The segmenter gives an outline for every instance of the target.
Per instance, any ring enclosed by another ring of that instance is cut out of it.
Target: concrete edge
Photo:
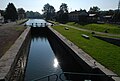
[[[116,74],[110,70],[106,68],[94,59],[89,55],[86,53],[81,49],[73,43],[67,39],[62,35],[51,27],[49,26],[48,28],[55,34],[60,38],[58,39],[60,39],[71,49],[77,54],[80,58],[92,68],[97,68],[101,70],[101,71],[107,75],[113,75],[117,76],[117,74]],[[112,79],[116,81],[120,81],[120,77],[112,77]]]
[[[1,57],[0,62],[0,80],[6,79],[7,76],[10,71],[10,69],[11,69],[13,64],[14,64],[15,59],[19,51],[19,50],[21,47],[26,38],[26,37],[30,31],[30,27],[29,27],[24,30],[24,31],[15,42],[3,56]]]

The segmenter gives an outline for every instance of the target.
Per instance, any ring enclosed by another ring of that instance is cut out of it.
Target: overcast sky
[[[95,6],[97,6],[102,10],[116,9],[118,8],[118,4],[119,0],[0,0],[0,9],[5,10],[5,9],[7,6],[9,2],[14,4],[16,8],[24,8],[27,12],[27,10],[32,11],[30,10],[34,11],[38,11],[38,12],[42,13],[43,6],[47,3],[48,3],[53,6],[55,6],[53,7],[57,10],[55,11],[58,11],[61,4],[62,3],[66,3],[68,5],[69,11],[80,10],[80,8],[82,9],[86,9],[88,11],[90,7]]]

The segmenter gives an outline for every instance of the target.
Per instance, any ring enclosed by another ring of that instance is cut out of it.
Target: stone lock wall
[[[24,75],[24,73],[26,66],[28,54],[30,43],[30,28],[26,28],[25,30],[15,42],[11,47],[0,60],[0,81],[23,81]]]

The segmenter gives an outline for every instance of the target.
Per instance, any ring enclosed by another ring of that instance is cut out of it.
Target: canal
[[[51,47],[45,32],[44,27],[43,30],[39,29],[40,28],[36,29],[33,28],[31,31],[31,42],[29,54],[28,59],[26,71],[25,76],[25,81],[30,81],[44,76],[49,75],[53,73],[61,73],[62,71],[58,63],[58,61]],[[30,25],[32,24],[30,23],[47,23],[43,20],[34,19],[30,20],[25,24]]]
[[[84,66],[81,66],[81,63],[77,61],[75,57],[73,57],[72,52],[68,51],[68,49],[57,40],[46,27],[42,26],[37,27],[33,26],[31,29],[31,39],[30,50],[28,56],[28,60],[25,72],[25,76],[24,81],[34,81],[36,79],[43,77],[47,75],[50,75],[54,73],[58,75],[59,75],[64,72],[68,72],[85,73],[94,73],[94,72],[86,70]],[[80,75],[82,76],[74,75],[64,74],[60,77],[64,80],[66,79],[72,81],[101,81],[99,77],[84,76]],[[31,20],[30,20],[25,24],[30,25],[32,24],[30,23],[34,23],[36,26],[36,23],[44,23],[41,25],[43,25],[48,22],[45,21],[40,19],[33,19]],[[52,77],[50,81],[55,81],[55,77]],[[41,81],[47,81],[47,77],[45,80],[38,80]],[[61,81],[60,79],[57,81]],[[93,80],[90,80],[91,79]]]
[[[47,28],[34,28],[34,26],[31,30],[31,41],[30,50],[29,52],[27,65],[25,75],[25,81],[31,81],[38,78],[48,75],[55,73],[55,74],[59,74],[63,72],[63,71],[66,72],[74,72],[74,71],[78,72],[79,68],[80,68],[82,67],[78,66],[77,62],[75,62],[75,59],[70,55],[71,54],[67,52],[64,47],[63,47],[55,40],[53,36],[51,36],[47,30],[45,29]],[[30,25],[32,24],[30,23],[47,23],[43,20],[34,19],[30,20],[25,24]],[[64,77],[65,76],[61,77],[64,78]]]

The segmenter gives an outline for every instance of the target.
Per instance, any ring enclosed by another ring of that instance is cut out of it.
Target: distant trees
[[[25,12],[26,11],[22,8],[18,8],[18,13],[20,14],[24,14]]]
[[[68,21],[68,8],[67,4],[63,3],[60,5],[60,9],[57,13],[57,15],[56,20],[64,23]]]
[[[89,11],[87,12],[92,13],[98,13],[100,10],[100,8],[96,6],[92,6],[94,7],[90,7]]]
[[[62,11],[64,13],[68,13],[68,8],[67,4],[63,3],[62,3],[60,7],[60,11]]]
[[[18,16],[17,11],[13,3],[9,3],[7,6],[6,10],[5,11],[5,17],[4,15],[5,19],[5,20],[9,20],[14,21],[18,19]]]
[[[36,19],[40,19],[43,18],[41,14],[39,12],[27,11],[26,14],[26,18]]]
[[[25,12],[26,11],[22,8],[18,8],[18,19],[24,19],[26,15]]]
[[[55,18],[55,10],[53,6],[48,4],[49,3],[45,4],[42,11],[43,11],[43,14],[46,20],[51,20]]]

